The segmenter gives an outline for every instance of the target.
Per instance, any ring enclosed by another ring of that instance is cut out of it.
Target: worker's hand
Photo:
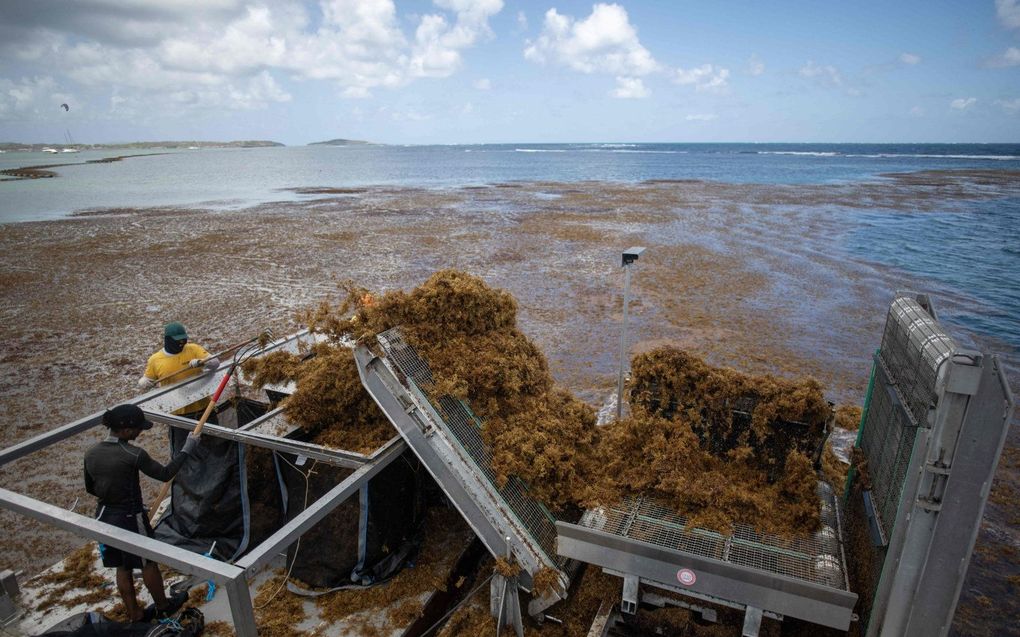
[[[143,389],[150,389],[156,385],[156,379],[151,379],[143,375],[143,376],[138,379],[138,386]]]
[[[193,432],[192,434],[189,434],[184,444],[182,445],[181,452],[188,455],[192,454],[195,449],[198,446],[201,436],[200,434],[196,436]]]
[[[191,359],[187,365],[191,368],[196,368],[202,365],[203,361],[204,360],[200,359],[196,358],[197,359]]]
[[[204,369],[207,373],[215,370],[219,367],[220,363],[219,358],[212,357],[205,360],[204,365]]]

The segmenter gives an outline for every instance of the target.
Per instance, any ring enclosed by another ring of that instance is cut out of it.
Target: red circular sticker
[[[684,568],[685,569],[680,569],[677,573],[677,578],[680,583],[685,586],[689,586],[693,585],[696,581],[696,574],[692,570]]]

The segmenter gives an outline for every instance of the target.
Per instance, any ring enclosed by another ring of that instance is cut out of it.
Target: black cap
[[[106,411],[103,416],[103,424],[112,430],[117,430],[131,428],[143,430],[152,429],[153,423],[145,418],[144,412],[138,406],[131,404],[122,404]]]

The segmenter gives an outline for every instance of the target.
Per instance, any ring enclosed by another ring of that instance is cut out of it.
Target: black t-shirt
[[[84,463],[85,486],[88,493],[98,498],[100,506],[131,509],[134,513],[144,511],[139,480],[139,471],[152,478],[164,482],[174,477],[188,456],[180,452],[165,466],[152,459],[145,450],[112,436],[103,441],[91,447],[85,454]]]

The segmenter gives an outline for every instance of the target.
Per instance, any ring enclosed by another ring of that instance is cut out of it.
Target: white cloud
[[[1020,98],[1016,98],[1009,100],[995,100],[994,104],[1000,106],[1008,115],[1017,115],[1020,111]]]
[[[1000,68],[1011,67],[1020,65],[1020,49],[1013,47],[1009,47],[1006,51],[988,60],[986,65],[995,68]]]
[[[761,76],[765,71],[765,64],[760,60],[756,54],[752,54],[748,62],[747,70],[750,75],[755,76]]]
[[[516,18],[517,24],[520,31],[526,31],[528,28],[528,22],[526,14],[522,11],[518,11]]]
[[[610,94],[614,97],[624,99],[638,99],[647,97],[650,93],[645,86],[641,78],[623,77],[616,77],[617,86]]]
[[[407,110],[402,110],[390,111],[390,117],[395,121],[407,121],[416,122],[425,121],[431,119],[431,116],[427,114],[421,113],[412,109]],[[380,110],[384,112],[389,109],[384,108]]]
[[[1020,28],[1020,0],[995,0],[998,19],[1002,25],[1008,29],[1015,29]]]
[[[714,120],[719,117],[715,114],[692,114],[685,116],[685,121],[700,121],[705,122]]]
[[[643,78],[652,74],[665,74],[677,84],[695,86],[698,91],[726,89],[730,70],[707,64],[691,69],[678,68],[672,69],[659,63],[641,43],[635,27],[631,24],[626,10],[618,4],[597,3],[593,6],[591,14],[582,19],[559,13],[554,7],[545,13],[542,32],[536,39],[527,41],[524,51],[525,59],[540,64],[560,65],[581,73],[613,75],[617,86],[609,94],[619,98],[640,98],[650,95]]]
[[[474,81],[473,85],[475,89],[480,90],[486,91],[491,89],[491,81],[487,78],[480,78]]]
[[[922,107],[918,106],[914,106],[909,110],[909,115],[913,117],[922,117],[925,115],[925,111]]]
[[[372,95],[368,88],[361,86],[347,86],[341,93],[342,96],[349,99],[366,99],[371,97]]]
[[[111,92],[110,107],[124,112],[140,95],[157,106],[167,102],[175,113],[183,106],[248,109],[292,99],[278,82],[284,78],[333,81],[346,98],[370,97],[372,89],[400,87],[422,77],[448,77],[463,65],[463,52],[491,33],[488,20],[503,9],[503,0],[434,0],[436,11],[416,18],[410,35],[404,32],[393,0],[324,0],[313,6],[298,0],[259,3],[242,0],[180,0],[172,3],[159,0],[96,0],[87,6],[69,5],[56,14],[41,0],[37,12],[28,6],[3,27],[5,37],[0,44],[0,55],[42,68],[57,68],[75,83]],[[9,98],[4,112],[11,112],[14,98]]]
[[[800,76],[811,79],[824,85],[838,87],[843,86],[844,80],[840,70],[831,65],[817,65],[812,61],[808,61],[798,72]]]
[[[455,12],[457,21],[450,25],[443,16],[434,14],[423,16],[415,34],[415,40],[411,54],[410,66],[412,77],[448,77],[461,66],[461,50],[472,46],[479,38],[492,35],[487,20],[503,9],[503,0],[433,0],[437,6]]]
[[[52,118],[63,113],[60,108],[61,103],[75,104],[76,102],[71,93],[61,89],[52,76],[33,76],[14,80],[0,77],[0,117],[29,117],[39,115]]]
[[[899,61],[904,64],[910,65],[914,65],[919,64],[922,60],[921,56],[909,52],[905,52],[900,54]]]
[[[958,98],[951,101],[950,107],[955,110],[965,111],[973,106],[977,103],[977,98],[970,97],[968,98]]]
[[[676,68],[672,75],[672,79],[675,83],[683,85],[694,85],[698,91],[711,90],[718,90],[727,86],[727,81],[730,73],[728,69],[714,67],[712,64],[705,64],[691,69]]]
[[[525,58],[533,62],[558,64],[586,74],[603,73],[632,78],[646,75],[659,70],[659,65],[648,50],[640,43],[636,30],[631,24],[624,8],[616,4],[595,4],[589,17],[580,20],[558,13],[554,7],[546,12],[542,33],[535,41],[527,41],[524,53]]]

